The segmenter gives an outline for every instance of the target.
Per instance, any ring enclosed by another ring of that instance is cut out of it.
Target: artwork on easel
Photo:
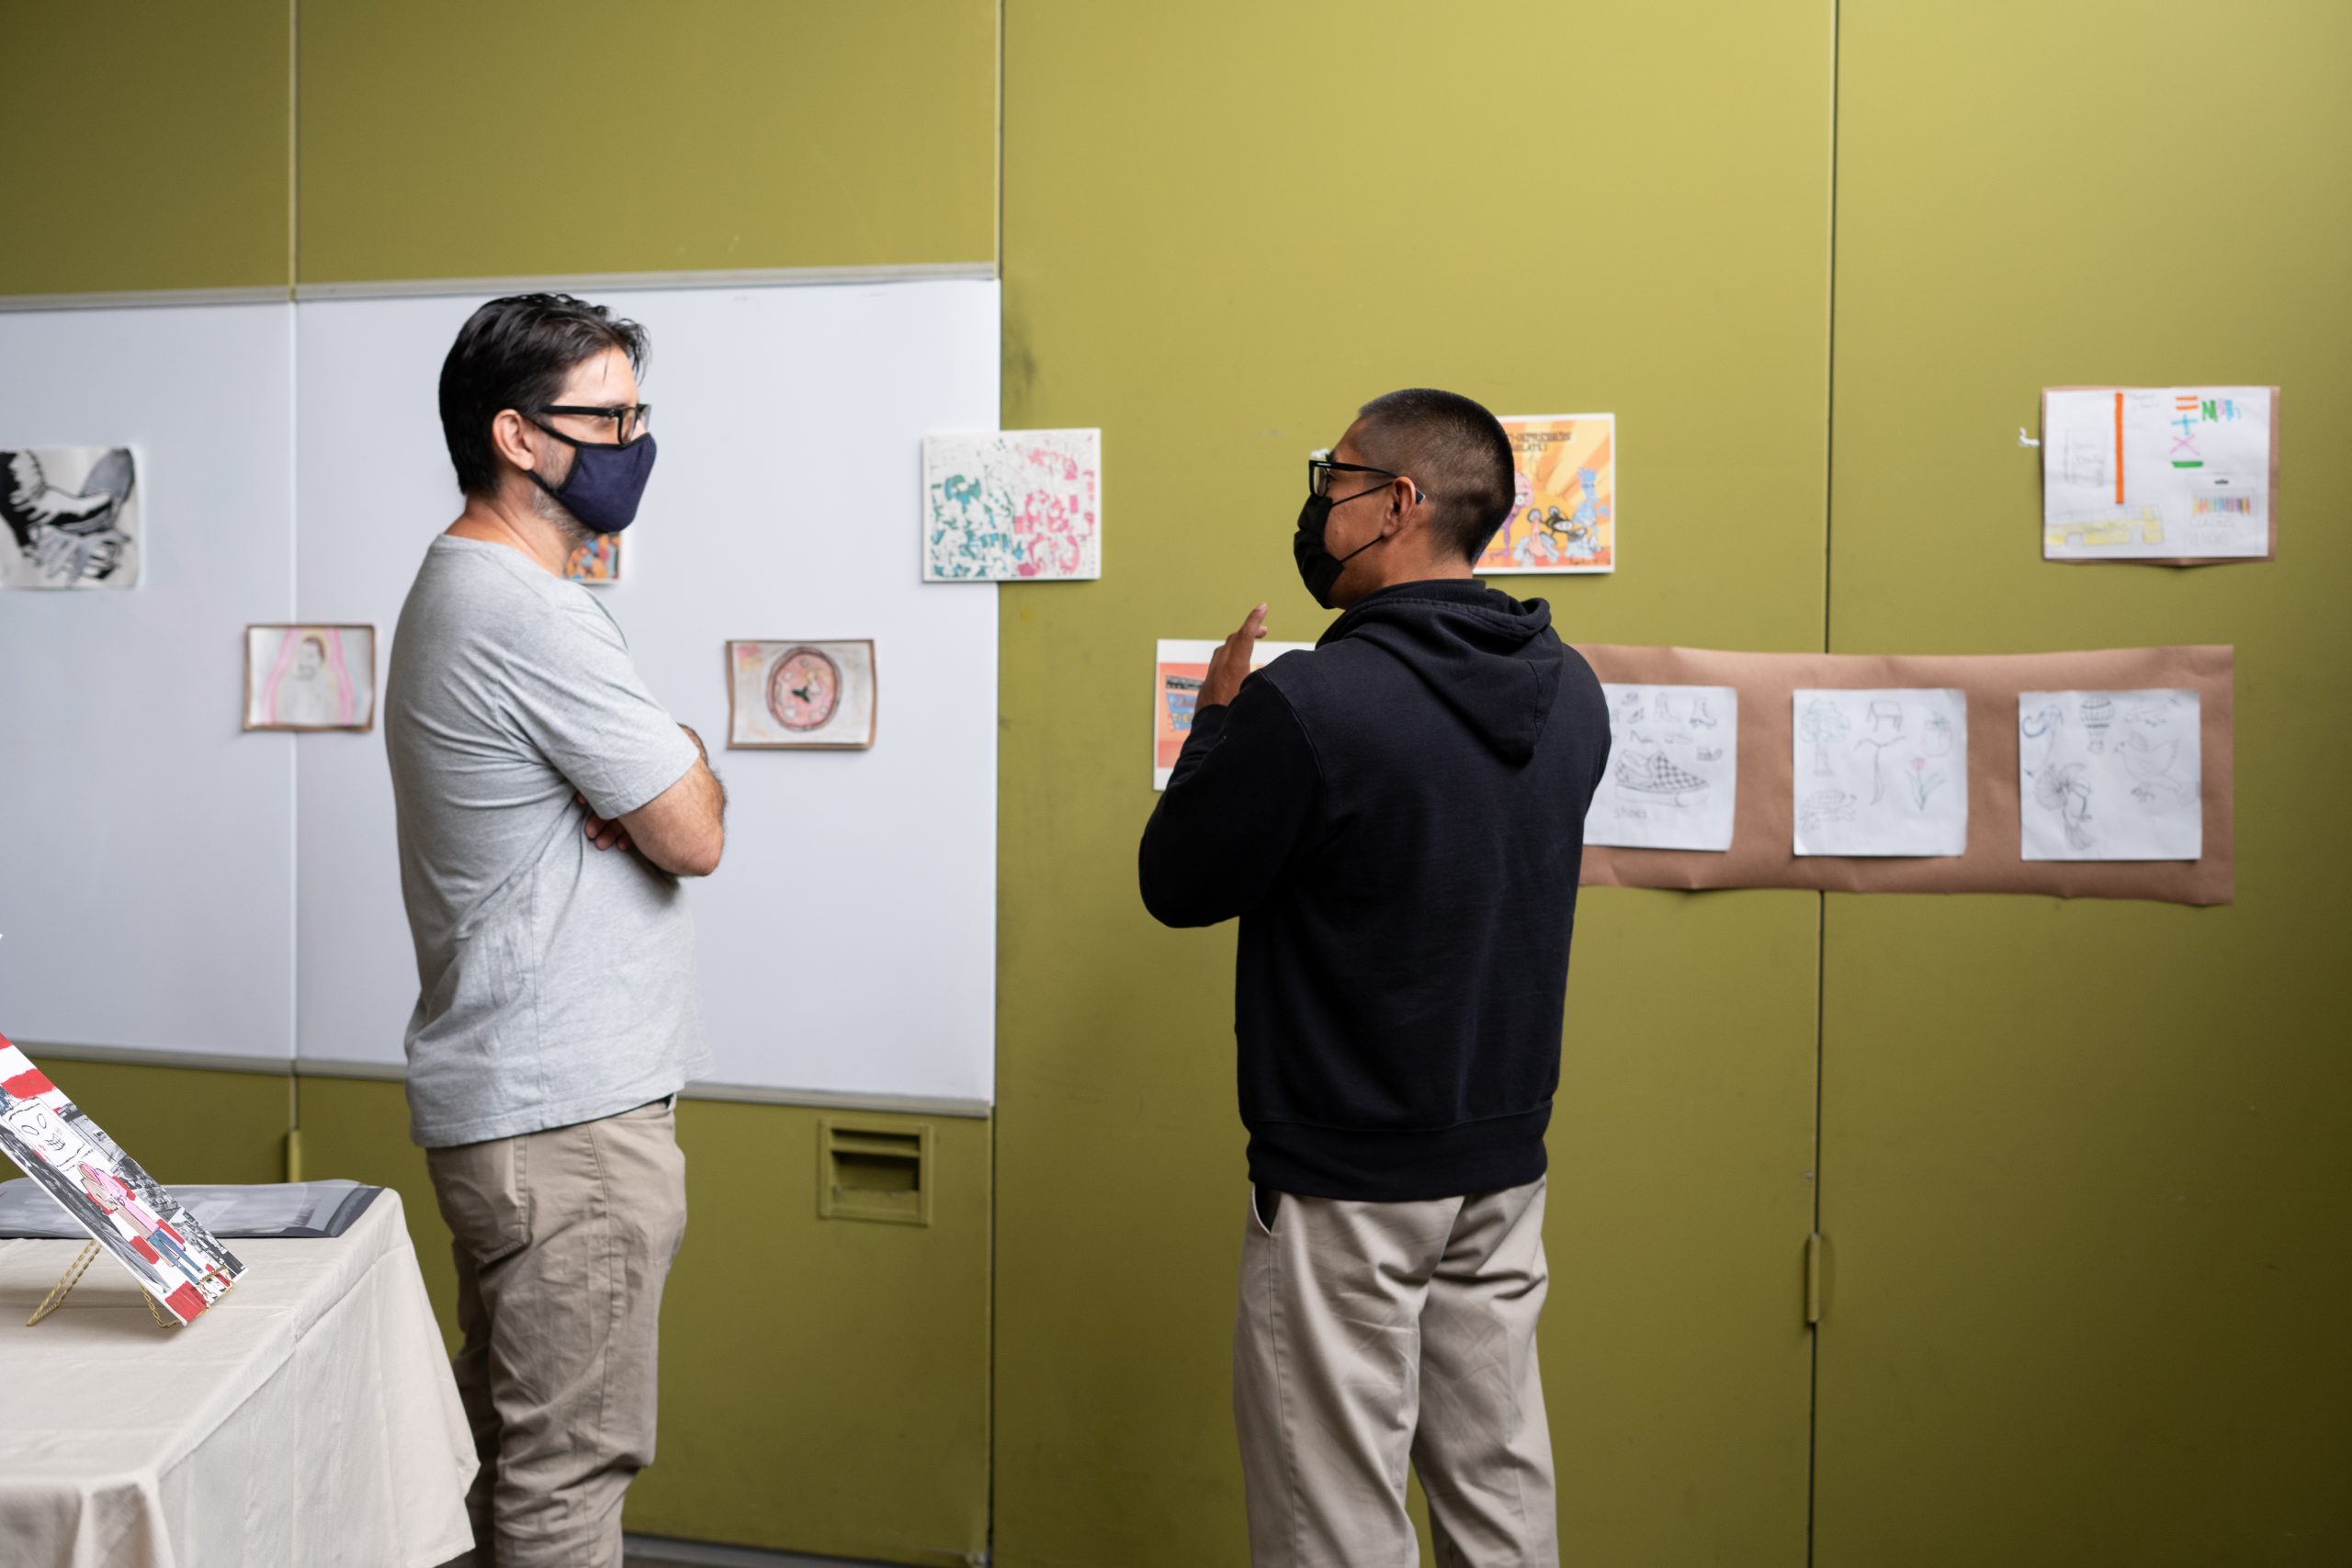
[[[923,579],[933,582],[1090,580],[1101,578],[1101,433],[1099,428],[933,434],[923,437]]]
[[[621,573],[621,539],[616,534],[601,534],[573,549],[567,560],[563,575],[566,580],[594,585],[603,585],[618,582]]]
[[[735,749],[862,750],[873,746],[876,727],[877,689],[874,642],[869,639],[809,641],[771,639],[729,641],[727,646],[729,691],[729,748]]]
[[[174,1194],[156,1181],[5,1037],[0,1037],[0,1149],[49,1193],[92,1238],[130,1273],[153,1303],[182,1325],[192,1322],[232,1287],[246,1267],[194,1218]]]
[[[245,730],[368,730],[373,727],[375,694],[374,626],[361,625],[277,625],[246,628]]]
[[[136,456],[129,447],[48,447],[0,450],[0,520],[7,530],[0,538],[0,589],[130,589],[138,584],[143,557]]]
[[[1515,495],[1512,510],[1474,567],[1479,574],[1596,574],[1614,571],[1617,558],[1616,475],[1613,414],[1504,416],[1499,420],[1515,453]]]

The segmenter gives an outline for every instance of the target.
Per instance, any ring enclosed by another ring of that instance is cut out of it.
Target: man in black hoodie
[[[1219,649],[1199,692],[1193,730],[1141,842],[1141,888],[1150,913],[1173,927],[1241,919],[1236,992],[1239,1092],[1252,1183],[1235,1341],[1235,1405],[1257,1568],[1408,1568],[1419,1559],[1405,1504],[1408,1458],[1429,1498],[1441,1563],[1555,1565],[1555,1480],[1533,1335],[1548,1280],[1542,1243],[1546,1129],[1559,1067],[1566,972],[1586,812],[1610,750],[1607,709],[1591,669],[1552,631],[1548,606],[1484,588],[1471,567],[1514,503],[1512,446],[1487,409],[1453,393],[1411,389],[1369,402],[1332,452],[1313,458],[1294,553],[1317,602],[1345,611],[1317,644],[1249,674],[1250,649],[1265,629],[1262,604]]]

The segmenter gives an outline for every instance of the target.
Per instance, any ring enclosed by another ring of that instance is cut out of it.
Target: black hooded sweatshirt
[[[1398,1202],[1497,1190],[1532,1181],[1545,1170],[1544,1139],[1559,1070],[1566,984],[1586,811],[1607,762],[1611,732],[1601,689],[1587,662],[1556,637],[1542,600],[1522,604],[1468,579],[1398,584],[1369,595],[1329,626],[1313,651],[1287,653],[1245,681],[1232,705],[1201,710],[1140,846],[1140,882],[1148,911],[1169,926],[1204,926],[1240,917],[1236,999],[1239,1097],[1252,1179],[1281,1192]]]

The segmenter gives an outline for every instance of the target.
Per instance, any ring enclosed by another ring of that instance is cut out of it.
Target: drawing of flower
[[[1940,773],[1931,774],[1927,773],[1928,759],[1924,756],[1915,756],[1910,761],[1911,773],[1908,782],[1917,807],[1924,812],[1933,792],[1947,781]]]

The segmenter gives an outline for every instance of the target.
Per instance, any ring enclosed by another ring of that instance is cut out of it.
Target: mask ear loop
[[[1344,556],[1333,558],[1342,567],[1349,561],[1374,546],[1384,542],[1391,536],[1384,532]],[[1398,476],[1407,478],[1413,487],[1415,504],[1419,505],[1426,502],[1426,496],[1416,481],[1410,479],[1409,476]]]

